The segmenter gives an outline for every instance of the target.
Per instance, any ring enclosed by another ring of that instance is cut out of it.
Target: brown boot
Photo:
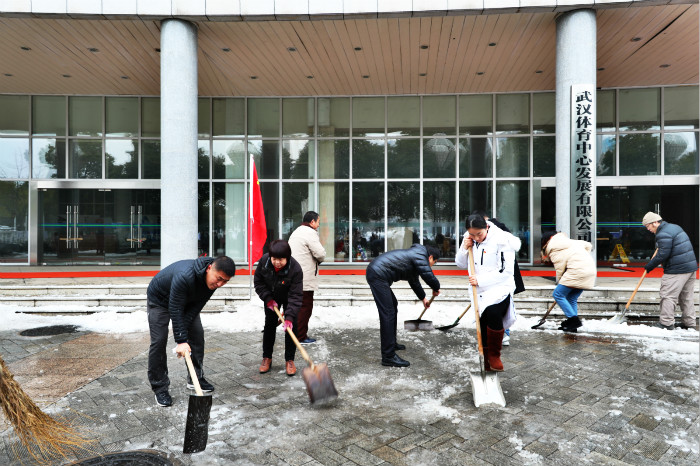
[[[263,358],[262,362],[259,368],[259,372],[262,373],[266,373],[270,370],[271,366],[271,358]]]
[[[498,330],[494,330],[488,327],[487,330],[488,352],[485,347],[486,358],[491,371],[499,372],[504,370],[503,364],[500,358],[502,346],[502,342],[505,331],[504,329]]]
[[[296,374],[297,370],[296,368],[293,360],[289,360],[287,361],[286,362],[286,373],[288,376],[292,376]]]

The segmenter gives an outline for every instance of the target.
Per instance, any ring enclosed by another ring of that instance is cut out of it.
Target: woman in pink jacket
[[[575,332],[583,325],[578,315],[578,299],[585,289],[591,289],[595,286],[596,266],[591,254],[592,246],[589,242],[569,239],[564,233],[551,231],[544,234],[542,238],[542,260],[552,262],[556,271],[557,283],[552,296],[568,318],[563,321],[559,329],[568,332]]]

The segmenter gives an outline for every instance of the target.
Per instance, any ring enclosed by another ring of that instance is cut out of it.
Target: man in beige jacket
[[[312,210],[304,215],[302,224],[290,235],[289,242],[292,252],[292,257],[301,265],[303,272],[303,300],[302,305],[297,315],[295,333],[301,344],[308,344],[317,341],[308,336],[308,324],[313,308],[314,293],[318,288],[318,266],[325,258],[326,253],[319,239],[318,230],[320,223],[320,215]]]

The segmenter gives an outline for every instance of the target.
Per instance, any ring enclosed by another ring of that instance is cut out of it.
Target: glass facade
[[[538,247],[529,243],[537,208],[542,210],[542,229],[551,228],[555,221],[551,207],[555,170],[555,95],[551,92],[420,96],[251,98],[200,98],[198,108],[199,254],[228,254],[237,261],[246,263],[246,220],[250,156],[255,160],[267,218],[268,240],[289,236],[307,210],[317,210],[323,218],[319,232],[330,262],[351,263],[366,262],[387,250],[409,247],[416,242],[440,247],[446,264],[451,262],[464,228],[464,220],[474,209],[482,210],[504,222],[524,242],[518,259],[531,263]],[[158,180],[160,176],[160,99],[153,97],[0,95],[0,188],[5,201],[0,212],[0,262],[27,262],[28,193],[33,180],[68,180],[78,189],[81,182],[100,180],[111,182]],[[649,185],[673,184],[673,176],[698,175],[698,108],[698,86],[599,90],[597,105],[597,173],[601,181],[621,176],[648,177]],[[626,218],[601,200],[611,198],[604,187],[599,187],[599,219]],[[532,206],[532,190],[537,179],[543,183],[542,206]],[[697,183],[685,177],[678,184],[697,189]],[[61,195],[48,193],[41,198],[60,202]],[[89,205],[108,205],[109,195],[100,203],[89,201]],[[689,227],[697,238],[697,222]],[[598,234],[608,234],[607,223]],[[61,202],[72,206],[73,198]]]

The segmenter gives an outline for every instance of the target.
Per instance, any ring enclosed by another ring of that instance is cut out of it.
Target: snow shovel
[[[494,404],[502,407],[506,406],[505,398],[499,381],[497,372],[486,372],[484,358],[484,350],[482,342],[477,294],[477,286],[472,286],[473,300],[472,302],[475,308],[476,328],[480,366],[480,372],[470,372],[471,381],[475,406],[478,407],[485,404]],[[469,274],[476,277],[472,248],[468,249],[470,267]]]
[[[188,369],[195,389],[196,395],[190,395],[187,416],[183,453],[197,453],[205,450],[208,438],[208,426],[212,404],[212,395],[204,395],[201,389],[198,378],[193,366],[189,353],[185,351],[185,357]]]
[[[310,365],[302,370],[302,377],[305,383],[311,404],[317,403],[322,404],[334,400],[339,395],[335,387],[326,363],[315,364],[298,340],[290,327],[286,329],[304,359]],[[282,322],[284,321],[283,317],[278,308],[274,306],[274,310]]]
[[[630,307],[631,303],[643,281],[648,271],[645,270],[639,280],[623,311],[620,313],[618,313],[609,320],[610,323],[617,324],[621,324],[627,321],[626,314]],[[658,252],[658,247],[652,256],[652,260]]]
[[[425,313],[432,302],[436,296],[432,296],[428,303],[428,306],[425,306],[423,310],[418,319],[414,320],[408,320],[404,321],[404,329],[410,331],[425,330],[429,331],[434,329],[432,321],[426,320],[422,320],[423,313]]]
[[[462,317],[463,317],[470,308],[471,307],[471,303],[470,303],[460,316],[456,319],[454,323],[450,325],[439,327],[437,327],[437,329],[442,331],[446,331],[457,326]]]
[[[531,327],[532,329],[536,329],[543,325],[545,322],[547,317],[552,310],[555,306],[556,305],[556,301],[554,301],[550,306],[543,317],[540,320],[537,324]]]

